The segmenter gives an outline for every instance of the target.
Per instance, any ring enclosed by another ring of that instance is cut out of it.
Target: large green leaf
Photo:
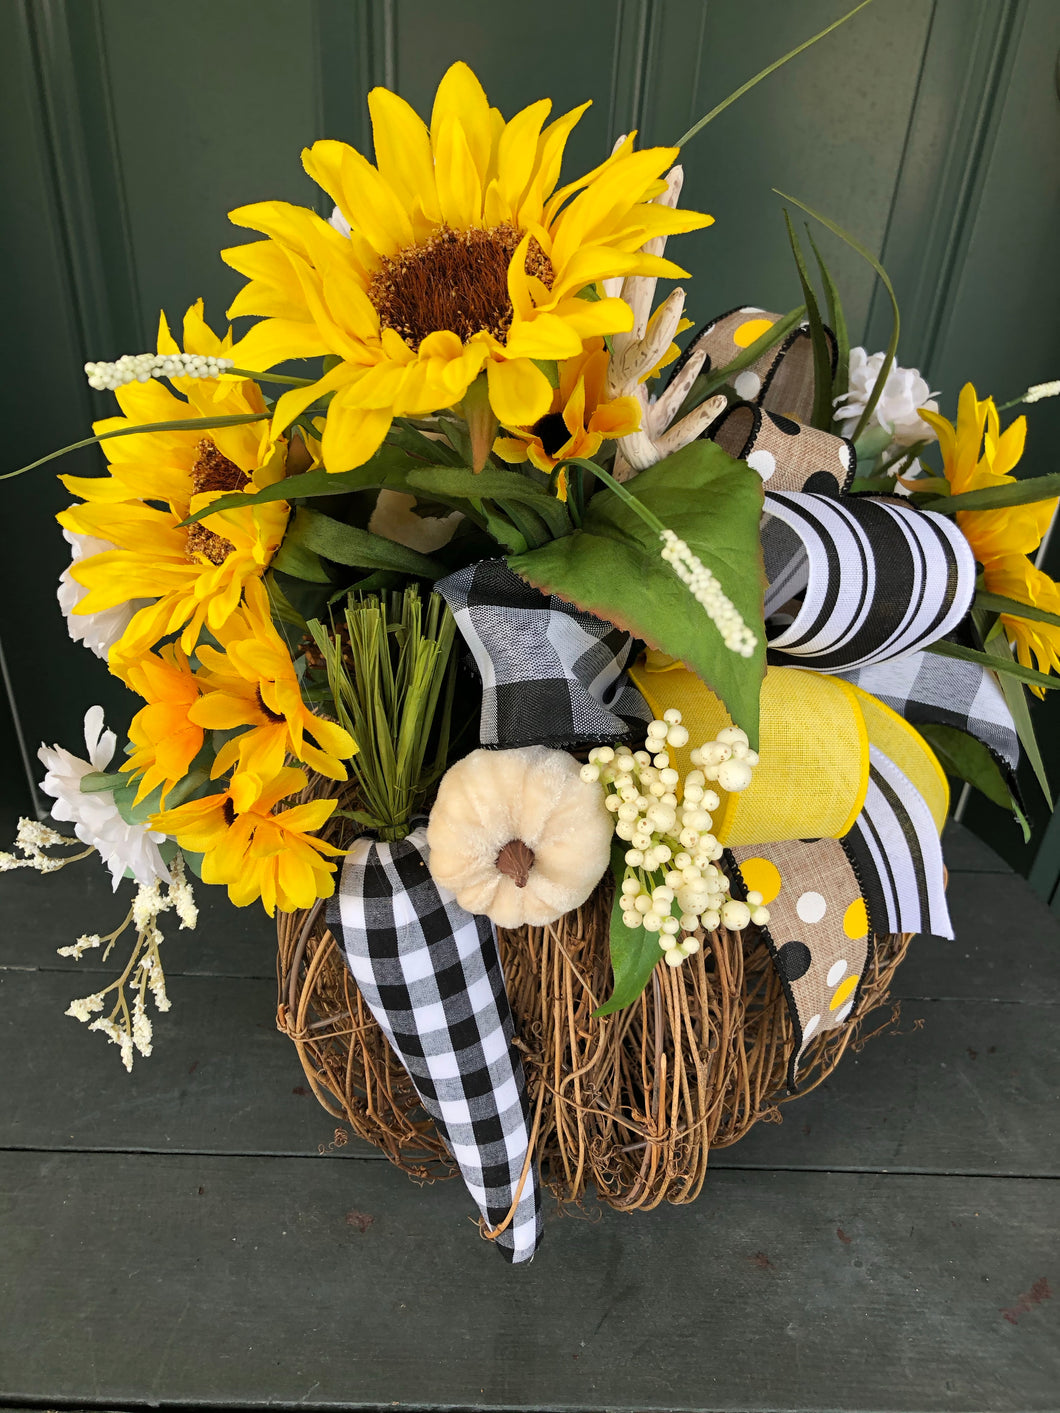
[[[615,883],[615,891],[610,926],[610,955],[614,977],[612,995],[593,1014],[595,1018],[607,1015],[631,1005],[643,992],[655,967],[662,959],[658,933],[649,932],[642,928],[630,929],[623,921],[621,885],[625,872],[625,844],[616,840],[613,846],[611,867]]]
[[[758,640],[754,655],[745,659],[727,648],[712,620],[662,556],[660,539],[633,510],[603,485],[587,505],[583,528],[536,550],[508,558],[509,566],[530,584],[561,597],[632,633],[650,645],[683,661],[712,688],[757,749],[760,687],[766,661],[763,610],[764,577],[759,531],[764,489],[758,474],[713,443],[698,440],[628,481],[625,489],[686,543],[716,578]]]
[[[403,545],[358,527],[344,524],[318,512],[300,506],[288,529],[284,543],[310,550],[332,562],[359,568],[392,570],[409,575],[433,580],[444,575],[446,571],[444,565]]]
[[[993,802],[1012,813],[1022,829],[1026,843],[1030,838],[1030,825],[1018,802],[1014,799],[997,762],[985,745],[976,738],[952,726],[928,723],[918,725],[917,729],[931,747],[947,774],[967,782]]]

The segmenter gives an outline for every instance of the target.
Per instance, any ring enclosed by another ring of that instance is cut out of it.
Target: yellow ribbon
[[[749,787],[736,795],[716,788],[722,802],[714,815],[714,832],[721,843],[731,846],[845,836],[864,806],[869,777],[869,744],[875,745],[897,765],[926,800],[940,832],[949,805],[946,778],[928,745],[911,726],[877,699],[839,678],[799,668],[768,668],[762,684],[760,758]],[[682,775],[692,768],[690,749],[713,739],[732,720],[716,695],[683,664],[650,652],[630,672],[657,719],[671,706],[680,710],[690,738],[687,746],[676,752],[676,766]]]

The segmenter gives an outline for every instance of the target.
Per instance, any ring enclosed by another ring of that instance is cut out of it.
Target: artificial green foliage
[[[455,679],[455,623],[442,598],[431,592],[425,603],[416,584],[399,593],[350,595],[342,622],[336,630],[314,619],[307,627],[323,658],[332,702],[341,725],[353,736],[359,748],[349,763],[362,809],[347,811],[347,816],[373,829],[384,841],[406,837],[411,820],[448,764]]]
[[[420,497],[427,495],[448,502],[468,502],[491,501],[507,514],[509,506],[526,506],[544,521],[551,539],[570,533],[572,524],[564,504],[549,493],[547,479],[543,476],[536,480],[520,472],[487,467],[478,474],[464,467],[433,466],[410,471],[407,479],[410,492]]]
[[[358,568],[388,570],[433,580],[445,575],[447,569],[440,562],[396,542],[359,527],[345,524],[319,512],[300,506],[289,525],[284,542],[313,552],[325,559],[335,563]],[[283,572],[292,572],[282,564]]]
[[[830,430],[833,418],[832,381],[832,351],[819,309],[815,292],[806,266],[804,257],[788,213],[783,211],[790,244],[802,289],[811,344],[814,370],[814,400],[810,423],[817,429]]]
[[[1006,614],[1028,620],[1046,623],[1055,626],[1060,626],[1060,616],[1029,604],[984,590],[978,590],[975,597],[975,607],[999,614]]]
[[[1003,509],[1054,498],[1060,495],[1060,472],[1043,476],[1026,478],[1005,484],[973,490],[956,495],[942,495],[919,502],[919,508],[947,514],[956,514],[963,511],[979,511]]]
[[[666,526],[673,526],[707,568],[712,571],[758,641],[754,654],[746,659],[727,649],[716,626],[660,554],[661,540],[623,500],[601,487],[588,503],[582,529],[534,551],[509,558],[509,566],[526,581],[618,625],[646,643],[685,662],[719,695],[732,717],[757,748],[760,688],[766,662],[763,611],[764,576],[759,530],[764,487],[758,474],[711,442],[700,439],[639,474],[623,488]]]
[[[415,457],[402,447],[383,446],[367,463],[348,472],[332,473],[320,468],[279,480],[255,492],[237,491],[219,497],[187,518],[182,524],[189,524],[225,509],[244,509],[250,506],[283,500],[292,501],[320,497],[332,497],[351,492],[385,488],[402,492],[409,492],[409,472],[430,468],[433,464],[421,456]],[[420,438],[426,448],[441,446]]]
[[[1024,666],[1012,658],[1010,654],[1003,655],[980,651],[946,640],[942,640],[928,645],[925,650],[939,655],[973,662],[996,671],[1000,677],[1011,676],[1032,686],[1053,690],[1060,688],[1060,677],[1048,675]]]
[[[947,774],[970,784],[994,803],[1011,812],[1022,829],[1025,842],[1029,841],[1031,832],[1029,823],[1019,804],[1013,796],[997,762],[987,747],[976,738],[954,727],[941,724],[919,724],[917,729],[931,747]]]
[[[880,262],[864,245],[838,224],[801,201],[774,188],[775,193],[818,221],[842,240],[872,267],[888,294],[893,316],[892,330],[884,360],[864,410],[850,439],[856,441],[868,426],[895,360],[900,330],[900,314],[897,299],[890,279]]]
[[[832,379],[832,401],[847,394],[849,383],[849,365],[850,347],[849,334],[838,288],[807,226],[807,235],[815,256],[825,291],[829,325],[834,333],[836,341],[836,371]]]
[[[615,885],[615,891],[610,924],[610,956],[613,973],[612,995],[593,1013],[594,1017],[606,1016],[631,1005],[643,992],[655,967],[663,959],[658,935],[643,928],[631,929],[623,921],[621,885],[626,870],[625,859],[626,845],[617,840],[612,848],[611,869]]]

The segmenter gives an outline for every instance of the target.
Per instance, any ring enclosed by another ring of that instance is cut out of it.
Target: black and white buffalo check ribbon
[[[394,844],[359,839],[344,861],[339,891],[328,903],[328,920],[343,949],[359,990],[412,1079],[424,1107],[437,1124],[489,1229],[503,1223],[522,1181],[521,1196],[512,1222],[496,1239],[497,1247],[513,1263],[531,1259],[542,1236],[539,1188],[533,1159],[528,1162],[531,1128],[524,1069],[512,1042],[514,1029],[492,922],[461,909],[452,894],[436,885],[429,871],[425,827]]]
[[[770,662],[839,674],[909,653],[945,636],[966,617],[975,589],[975,560],[967,539],[948,517],[916,509],[897,497],[837,496],[804,492],[766,492],[762,539],[768,585],[765,600]]]
[[[480,744],[510,748],[528,745],[570,746],[608,742],[641,734],[652,712],[625,672],[636,646],[632,636],[555,596],[547,596],[524,582],[500,559],[475,563],[438,582],[435,587],[444,597],[473,656],[482,680]]]
[[[914,726],[937,724],[950,726],[977,738],[1009,773],[1016,771],[1019,757],[1019,741],[1012,717],[995,674],[980,664],[919,651],[882,663],[876,663],[838,675],[885,703]]]

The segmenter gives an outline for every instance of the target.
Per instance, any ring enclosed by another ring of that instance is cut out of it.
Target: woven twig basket
[[[767,948],[752,927],[741,935],[722,931],[705,936],[701,950],[677,968],[657,966],[643,996],[627,1010],[598,1020],[591,1014],[610,991],[608,931],[612,889],[603,883],[582,908],[545,927],[499,933],[505,977],[528,1082],[542,1182],[562,1202],[578,1202],[591,1186],[601,1201],[621,1211],[692,1201],[703,1187],[710,1149],[736,1143],[758,1121],[778,1121],[794,1035],[782,989]],[[278,915],[278,1027],[293,1039],[312,1090],[326,1110],[420,1180],[451,1175],[456,1169],[442,1140],[359,993],[319,904],[308,912]],[[909,945],[910,936],[878,937],[871,972],[863,983],[858,1010],[845,1027],[822,1035],[803,1057],[799,1095],[807,1093],[831,1073],[849,1045],[866,1040],[865,1018],[886,1001],[891,980]]]

